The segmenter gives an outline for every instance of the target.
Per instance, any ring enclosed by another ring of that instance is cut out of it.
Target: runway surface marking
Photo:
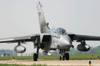
[[[59,65],[60,66],[89,66],[89,60],[73,60],[65,61],[53,60],[39,61],[25,60],[1,60],[0,63],[9,64],[21,64],[28,65],[37,64],[48,65],[52,66],[51,65],[55,66]],[[93,66],[100,66],[100,60],[91,60],[92,63],[90,64]]]

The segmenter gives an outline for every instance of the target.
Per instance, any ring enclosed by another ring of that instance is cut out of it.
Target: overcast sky
[[[40,0],[41,4],[42,2],[44,14],[46,18],[46,21],[50,23],[50,28],[64,27],[63,28],[68,32],[70,32],[78,34],[89,35],[93,35],[100,36],[100,0]],[[36,9],[37,4],[37,0],[0,0],[0,38],[12,37],[19,36],[29,35],[33,34],[40,33],[38,18],[37,13],[37,7]],[[0,47],[0,49],[13,49],[16,44],[1,44]],[[24,45],[27,47],[27,51],[28,53],[33,52],[33,44],[31,43],[26,44],[28,45]],[[86,43],[93,47],[100,45],[100,44],[99,40],[98,42],[88,42]],[[74,45],[77,46],[75,45],[80,44],[78,43]]]

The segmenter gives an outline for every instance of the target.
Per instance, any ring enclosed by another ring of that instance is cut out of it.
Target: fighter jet
[[[38,60],[39,54],[39,49],[42,49],[43,50],[43,54],[47,55],[50,53],[47,53],[51,50],[58,50],[60,55],[59,60],[69,60],[69,56],[70,56],[68,52],[69,50],[70,52],[70,48],[73,47],[74,47],[72,43],[73,41],[80,42],[80,43],[77,47],[78,50],[81,51],[89,51],[90,47],[90,46],[86,44],[86,41],[91,41],[89,40],[95,41],[93,40],[97,41],[95,40],[100,40],[100,36],[93,36],[85,35],[71,34],[67,33],[65,29],[63,28],[50,29],[49,27],[49,23],[46,22],[43,11],[42,10],[42,6],[40,2],[38,2],[37,11],[38,16],[39,20],[40,28],[40,32],[39,34],[35,34],[26,36],[18,37],[14,37],[3,39],[0,40],[0,43],[18,43],[18,45],[13,49],[18,53],[23,53],[27,50],[26,49],[22,44],[26,43],[27,42],[33,42],[34,46],[35,49],[36,47],[36,51],[33,56],[33,60],[36,61]]]

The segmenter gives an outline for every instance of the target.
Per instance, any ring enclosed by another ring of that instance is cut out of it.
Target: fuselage
[[[58,36],[52,36],[52,38],[51,47],[49,48],[54,49],[62,49],[69,50],[72,45],[72,42],[70,38],[66,32],[63,28],[56,28],[58,29],[54,29],[50,31]]]

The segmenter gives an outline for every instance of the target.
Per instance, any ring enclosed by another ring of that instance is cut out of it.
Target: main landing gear
[[[37,51],[38,52],[34,53],[33,57],[33,61],[37,61],[39,56],[39,47],[37,47]]]
[[[34,53],[33,58],[34,61],[37,61],[38,57],[38,54],[36,53]]]

